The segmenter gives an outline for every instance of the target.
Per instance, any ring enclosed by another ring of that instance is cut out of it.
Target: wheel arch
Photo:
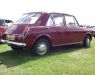
[[[85,37],[90,36],[90,40],[92,40],[92,34],[90,32],[86,33],[86,35],[84,37],[85,40]]]
[[[34,46],[36,42],[40,39],[46,39],[49,43],[51,47],[52,45],[52,40],[50,36],[48,35],[44,35],[46,34],[42,35],[39,35],[34,42]]]

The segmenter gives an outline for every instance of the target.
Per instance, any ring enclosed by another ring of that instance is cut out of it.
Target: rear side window
[[[51,14],[48,20],[47,25],[48,26],[63,26],[64,24],[64,16],[60,14]]]
[[[56,27],[57,26],[62,26],[63,24],[63,17],[61,16],[59,17],[55,17],[54,19]]]
[[[52,18],[50,16],[46,25],[49,26],[53,26],[54,24],[54,22]]]

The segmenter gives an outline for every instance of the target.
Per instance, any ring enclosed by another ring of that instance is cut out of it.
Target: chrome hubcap
[[[39,54],[42,55],[46,53],[47,47],[46,43],[42,42],[40,44],[39,42],[37,49]]]

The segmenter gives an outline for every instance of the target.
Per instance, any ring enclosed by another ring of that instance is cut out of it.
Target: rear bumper
[[[14,45],[22,47],[25,47],[27,45],[24,43],[20,43],[7,40],[5,40],[1,39],[1,42],[4,43],[8,44],[9,45]]]

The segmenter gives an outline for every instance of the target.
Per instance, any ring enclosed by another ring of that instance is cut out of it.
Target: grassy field
[[[38,56],[33,56],[33,55],[30,50],[18,51],[16,52],[11,50],[11,48],[4,44],[0,44],[0,75],[95,75],[95,39],[93,39],[91,43],[91,48],[83,48],[82,46],[78,45],[66,46],[53,48],[51,52],[48,55],[44,56],[36,57]]]

